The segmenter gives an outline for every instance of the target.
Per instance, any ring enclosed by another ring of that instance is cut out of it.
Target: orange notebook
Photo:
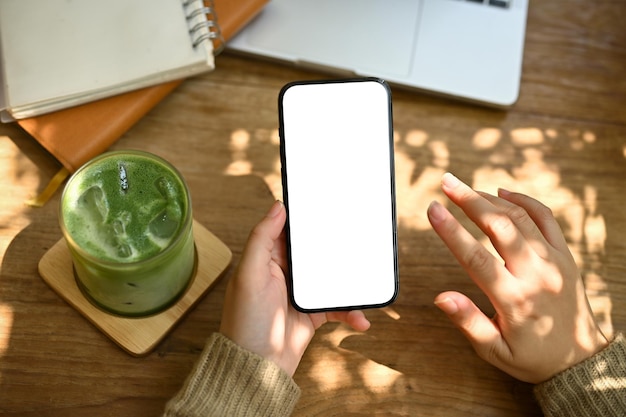
[[[47,199],[45,193],[51,194],[69,173],[73,172],[87,161],[106,150],[131,127],[178,86],[184,80],[178,80],[87,103],[78,106],[30,118],[17,120],[18,124],[60,161],[64,168],[51,183],[40,199]],[[223,46],[223,42],[228,40],[259,12],[269,0],[213,0],[214,9],[207,7],[204,11],[217,21],[222,36],[215,39],[215,50],[220,50]],[[32,205],[40,205],[43,201],[32,201]]]

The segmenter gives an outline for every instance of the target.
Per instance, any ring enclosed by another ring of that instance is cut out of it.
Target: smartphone
[[[287,278],[291,302],[297,310],[307,312],[359,309],[386,306],[394,301],[399,288],[397,252],[392,112],[390,87],[383,80],[371,78],[294,82],[282,87],[279,96],[279,132],[283,197],[287,213],[286,233],[288,264]]]

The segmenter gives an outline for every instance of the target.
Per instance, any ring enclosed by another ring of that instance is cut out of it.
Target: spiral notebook
[[[207,17],[203,0],[82,0],[78,1],[56,0],[0,0],[0,41],[2,88],[0,107],[4,114],[17,119],[39,115],[126,92],[211,71],[214,67],[212,38],[215,34],[212,22]]]

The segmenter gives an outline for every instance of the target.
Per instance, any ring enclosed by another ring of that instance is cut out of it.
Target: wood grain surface
[[[398,300],[388,309],[368,311],[373,327],[366,333],[357,333],[340,324],[327,324],[317,333],[294,378],[303,391],[294,416],[438,416],[525,417],[542,415],[532,397],[532,386],[517,381],[477,358],[466,340],[431,302],[437,293],[454,288],[467,293],[490,315],[492,308],[429,227],[424,210],[434,198],[448,204],[439,188],[440,175],[449,170],[478,189],[492,193],[502,187],[530,194],[550,206],[560,222],[585,281],[593,309],[607,334],[626,330],[626,76],[626,2],[569,0],[542,2],[532,0],[530,5],[520,100],[509,111],[495,110],[393,88],[401,285]],[[41,257],[62,237],[57,220],[59,194],[39,210],[22,203],[40,192],[61,166],[14,123],[0,126],[0,416],[158,416],[193,367],[207,337],[218,329],[225,286],[235,268],[229,268],[224,277],[148,356],[139,359],[124,352],[46,285],[36,270]],[[163,156],[183,172],[192,193],[194,217],[231,249],[236,266],[250,230],[280,194],[277,100],[278,90],[289,81],[328,78],[323,74],[225,54],[217,58],[215,71],[186,81],[117,142],[113,149],[142,149]],[[320,164],[319,170],[337,169]],[[479,236],[465,219],[462,223]]]
[[[196,252],[196,262],[191,281],[182,295],[169,307],[157,313],[139,317],[126,317],[110,313],[99,307],[86,297],[79,287],[74,273],[72,259],[66,240],[62,238],[45,253],[38,265],[38,270],[41,277],[57,294],[123,349],[132,355],[143,356],[151,352],[186,314],[191,310],[216,283],[230,265],[232,254],[229,248],[213,234],[196,221],[193,222],[193,236]]]

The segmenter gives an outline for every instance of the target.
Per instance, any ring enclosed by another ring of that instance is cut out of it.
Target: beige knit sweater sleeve
[[[583,362],[561,373],[549,380],[535,386],[535,394],[546,417],[599,417],[626,416],[626,338],[620,334],[611,343],[607,348]]]
[[[244,349],[219,333],[215,333],[209,339],[195,367],[182,388],[167,404],[164,417],[215,417],[219,416],[238,417],[289,416],[300,396],[300,390],[291,377],[274,363]]]

